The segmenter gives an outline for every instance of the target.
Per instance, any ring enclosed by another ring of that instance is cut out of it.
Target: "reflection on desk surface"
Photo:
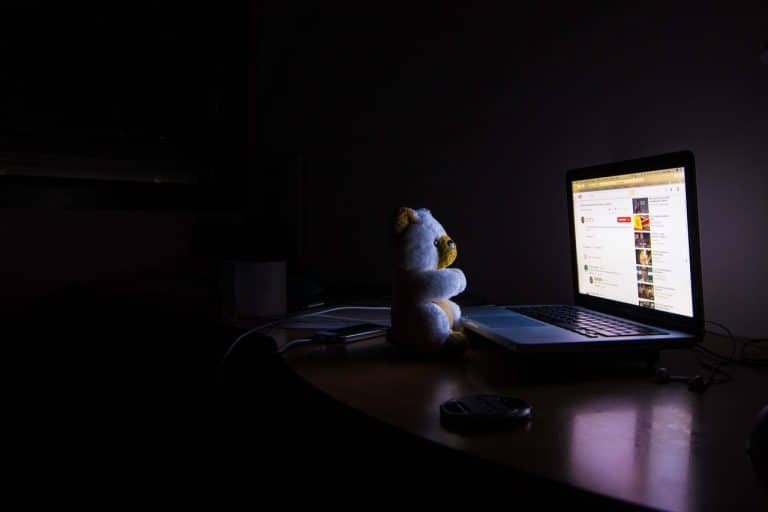
[[[691,413],[689,404],[682,401],[678,404],[619,407],[612,410],[578,413],[573,416],[569,431],[570,449],[568,462],[571,480],[580,485],[604,494],[626,496],[645,496],[644,502],[663,509],[678,510],[686,508],[688,494],[691,426]]]
[[[540,377],[528,382],[518,376],[528,368],[513,364],[516,356],[486,347],[473,348],[463,361],[447,362],[417,360],[399,356],[382,338],[356,344],[342,354],[321,348],[309,348],[288,357],[289,365],[309,382],[341,402],[407,432],[485,460],[499,462],[513,469],[628,502],[665,510],[768,510],[768,488],[751,464],[744,448],[755,415],[768,401],[768,380],[762,369],[729,367],[734,381],[712,387],[703,394],[689,392],[684,384],[656,385],[648,371],[641,368],[635,372],[609,371],[576,378]],[[439,425],[439,405],[447,399],[479,393],[493,393],[523,398],[533,405],[533,420],[521,429],[471,437],[448,432]],[[685,376],[700,371],[695,354],[688,349],[663,352],[660,363]]]

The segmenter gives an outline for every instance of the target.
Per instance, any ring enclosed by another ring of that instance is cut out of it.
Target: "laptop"
[[[464,328],[514,351],[527,352],[682,348],[701,341],[704,327],[694,155],[685,151],[571,170],[566,175],[573,281],[562,286],[573,286],[574,305],[492,306],[466,309],[464,316]]]

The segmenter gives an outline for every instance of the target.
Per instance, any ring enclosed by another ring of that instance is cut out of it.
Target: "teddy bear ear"
[[[418,224],[419,222],[413,209],[405,207],[400,207],[397,213],[394,224],[395,233],[399,235],[400,234],[405,231],[410,224]]]

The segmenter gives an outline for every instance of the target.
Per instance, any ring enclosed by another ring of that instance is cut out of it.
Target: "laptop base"
[[[470,331],[466,331],[471,347],[482,349],[479,363],[487,368],[487,375],[509,380],[528,383],[585,380],[596,378],[632,376],[651,379],[660,360],[660,349],[650,349],[564,353],[520,352],[511,351],[490,340]]]

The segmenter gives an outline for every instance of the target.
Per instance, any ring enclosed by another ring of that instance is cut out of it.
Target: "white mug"
[[[223,313],[226,320],[231,321],[268,317],[285,313],[287,300],[286,285],[286,261],[269,261],[261,262],[237,261],[225,261],[222,276],[222,299]]]

